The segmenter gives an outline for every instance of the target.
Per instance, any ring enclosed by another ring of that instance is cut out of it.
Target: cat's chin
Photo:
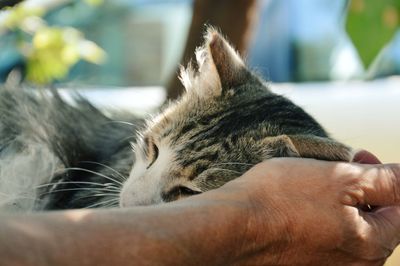
[[[127,200],[126,201],[126,197],[124,201],[124,197],[121,196],[123,195],[120,195],[118,204],[119,208],[127,208],[135,206],[134,205],[131,201]]]

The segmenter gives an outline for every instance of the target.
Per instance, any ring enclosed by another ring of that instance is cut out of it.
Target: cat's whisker
[[[55,193],[69,191],[85,191],[100,192],[119,192],[119,190],[109,190],[105,188],[71,188],[67,189],[69,188],[65,189],[61,189],[45,192],[38,195],[39,197],[50,194]]]
[[[121,178],[120,181],[125,181],[127,178],[118,171],[115,169],[109,166],[98,162],[92,161],[81,161],[84,163],[94,164],[97,165],[102,166],[108,169],[117,174],[117,176]]]
[[[131,139],[135,139],[135,137],[133,133],[132,136],[126,137],[120,140],[120,142],[125,142]]]
[[[114,198],[114,201],[111,201],[111,203],[115,203],[119,204],[120,201],[119,196],[118,198]]]
[[[80,197],[74,198],[74,200],[84,199],[84,198],[101,197],[108,197],[119,198],[120,193],[96,193],[98,194],[94,194]]]
[[[111,188],[113,184],[109,183],[104,184],[100,183],[93,182],[79,181],[64,181],[62,182],[57,182],[47,183],[40,185],[36,186],[35,189],[43,188],[45,187],[58,185],[71,184],[85,184],[89,185],[100,186],[104,187]],[[116,188],[118,187],[113,187]]]
[[[119,207],[119,202],[113,202],[115,203],[111,203],[103,206],[100,208],[114,208]]]
[[[110,123],[117,123],[127,125],[134,127],[136,126],[136,125],[130,122],[119,120],[115,120],[107,122]]]
[[[114,202],[112,203],[107,204],[100,206],[99,207],[99,208],[106,209],[115,208],[119,207],[119,202]]]
[[[58,189],[45,192],[40,195],[42,195],[59,192],[64,191],[71,191],[78,190],[85,191],[102,192],[114,192],[119,193],[120,191],[120,189],[116,189],[102,188],[97,188],[83,187],[80,187],[76,188],[70,188]]]
[[[96,194],[89,195],[87,196],[83,196],[86,197],[93,197],[108,196],[114,196],[119,197],[120,194],[118,193],[98,193]]]
[[[97,207],[102,207],[107,204],[113,203],[114,204],[118,202],[120,200],[118,199],[111,199],[103,201],[102,201],[88,206],[84,208],[87,209]]]
[[[113,182],[122,186],[123,186],[123,183],[115,179],[105,175],[98,172],[83,168],[76,167],[73,167],[69,168],[65,168],[65,171],[82,171],[97,175],[98,176],[102,177]]]

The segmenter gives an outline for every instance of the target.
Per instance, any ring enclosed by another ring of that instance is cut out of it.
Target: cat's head
[[[149,122],[146,128],[140,135],[134,147],[135,157],[135,164],[121,192],[121,206],[145,205],[171,201],[219,187],[228,181],[239,176],[252,165],[261,161],[265,152],[257,136],[249,136],[247,132],[249,128],[248,121],[243,121],[235,115],[239,112],[246,114],[246,98],[252,98],[269,91],[262,82],[248,70],[239,55],[217,31],[211,29],[207,32],[205,45],[195,53],[199,70],[195,71],[191,66],[181,71],[181,79],[186,89],[186,93],[177,101],[171,104],[157,116]]]

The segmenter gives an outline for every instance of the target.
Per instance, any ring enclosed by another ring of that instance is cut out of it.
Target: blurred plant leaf
[[[38,84],[43,85],[50,84],[67,76],[70,70],[78,61],[83,60],[96,64],[100,64],[106,60],[106,53],[95,43],[86,39],[80,31],[71,27],[65,27],[49,26],[46,21],[40,18],[46,14],[46,9],[38,7],[39,8],[25,7],[22,3],[12,8],[8,9],[8,15],[4,23],[7,28],[16,32],[24,32],[18,43],[19,50],[26,60],[26,80]],[[103,2],[100,0],[84,0],[91,5],[98,5]]]
[[[365,66],[369,66],[374,59],[385,44],[391,40],[399,25],[400,9],[400,0],[351,0],[349,10],[346,28],[350,36],[358,50],[362,60]]]
[[[55,80],[64,78],[68,73],[70,65],[63,62],[59,59],[58,54],[53,51],[42,52],[34,51],[29,57],[27,63],[27,74],[26,78],[30,81],[40,85],[50,84]]]
[[[23,23],[26,18],[31,17],[40,17],[44,15],[45,11],[43,8],[37,7],[26,7],[23,5],[19,4],[14,7],[6,9],[11,11],[8,16],[6,20],[4,22],[5,26],[12,30],[18,27]]]
[[[82,33],[75,29],[68,27],[64,28],[56,27],[44,27],[37,32],[33,37],[31,49],[26,54],[28,64],[27,71],[27,79],[32,82],[40,84],[46,84],[50,83],[54,80],[58,80],[64,78],[69,73],[69,69],[79,61],[82,59],[92,63],[101,64],[105,59],[105,52],[98,46],[94,43],[85,39]]]
[[[104,0],[85,0],[86,3],[93,6],[98,6],[104,3]]]
[[[85,40],[80,43],[80,47],[79,52],[80,50],[80,56],[85,60],[92,63],[96,64],[100,64],[104,62],[106,58],[106,54],[103,49],[101,49],[98,45],[93,42]]]

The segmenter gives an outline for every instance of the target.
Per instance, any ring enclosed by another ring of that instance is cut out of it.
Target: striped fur
[[[148,124],[140,139],[147,141],[139,141],[136,146],[136,162],[139,166],[133,170],[121,193],[121,206],[145,205],[170,201],[216,188],[239,176],[255,164],[273,157],[307,157],[328,160],[350,161],[352,154],[351,149],[330,138],[322,127],[310,116],[286,98],[272,93],[264,81],[249,71],[238,55],[221,35],[212,29],[207,32],[205,46],[197,51],[198,71],[190,67],[182,72],[182,79],[187,91],[179,101],[173,103]],[[163,154],[168,154],[168,163],[156,164],[157,160],[165,160]],[[147,187],[151,183],[151,194]],[[157,149],[157,153],[147,151]]]
[[[349,161],[353,153],[350,148],[332,139],[317,122],[300,108],[284,97],[271,92],[265,82],[248,70],[239,56],[223,37],[211,28],[207,33],[204,46],[197,51],[196,71],[192,66],[182,71],[181,78],[187,90],[179,100],[171,103],[152,119],[144,123],[131,114],[106,116],[82,98],[77,97],[74,104],[66,104],[57,93],[34,95],[22,90],[0,90],[0,210],[37,210],[147,205],[168,202],[214,189],[239,176],[255,164],[273,157],[306,157],[327,160]],[[134,124],[117,123],[120,119]],[[134,133],[140,128],[139,134]]]

